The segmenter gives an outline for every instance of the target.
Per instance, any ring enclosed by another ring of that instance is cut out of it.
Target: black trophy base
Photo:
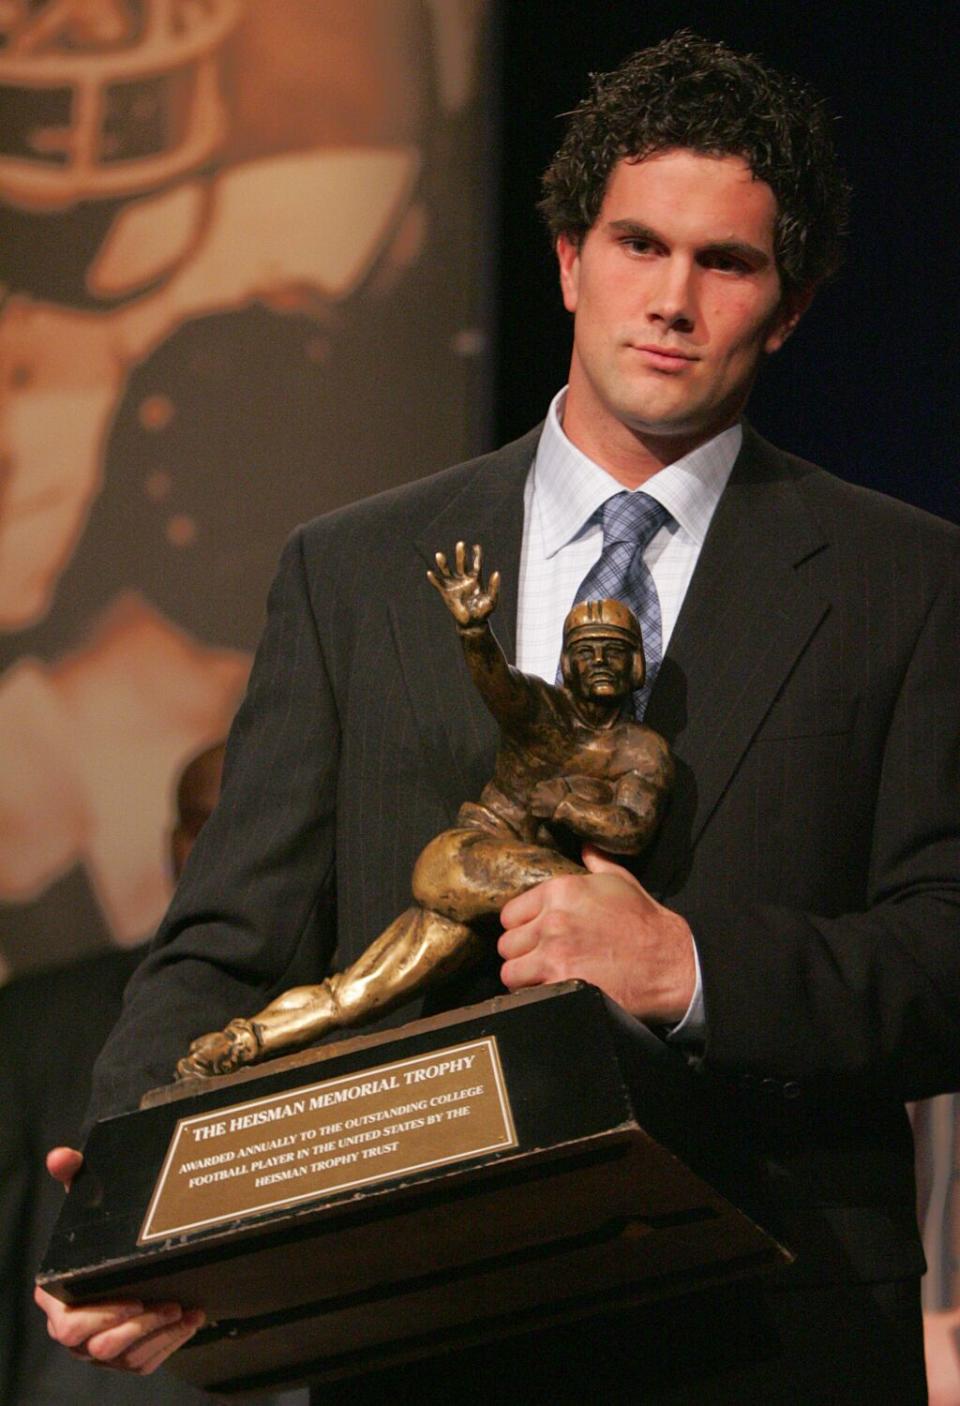
[[[57,1224],[38,1280],[69,1303],[124,1293],[203,1306],[209,1323],[169,1364],[179,1375],[220,1395],[339,1378],[533,1327],[690,1292],[783,1263],[788,1255],[705,1179],[722,1184],[699,1087],[678,1056],[588,985],[566,983],[504,997],[390,1031],[315,1049],[212,1082],[196,1081],[153,1092],[139,1111],[98,1123],[85,1150],[86,1164]]]

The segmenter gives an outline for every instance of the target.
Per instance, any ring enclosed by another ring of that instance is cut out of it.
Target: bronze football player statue
[[[564,622],[561,688],[510,667],[488,624],[499,591],[499,572],[482,585],[480,546],[474,546],[468,570],[464,543],[459,542],[452,570],[441,552],[428,575],[454,619],[473,680],[501,729],[494,773],[477,801],[462,804],[455,827],[442,832],[420,852],[412,876],[413,905],[394,921],[351,966],[317,984],[290,989],[249,1019],[233,1019],[225,1029],[197,1038],[177,1067],[177,1077],[220,1075],[319,1039],[331,1030],[368,1023],[478,956],[484,940],[477,924],[497,915],[509,899],[550,878],[587,871],[564,851],[572,837],[616,855],[636,855],[655,833],[673,780],[673,764],[665,740],[632,718],[631,695],[643,683],[645,670],[640,627],[629,607],[614,599],[575,604]]]

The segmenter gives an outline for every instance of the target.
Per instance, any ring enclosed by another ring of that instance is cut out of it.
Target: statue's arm
[[[562,824],[581,838],[612,854],[637,854],[646,845],[658,827],[673,782],[673,764],[663,739],[651,737],[648,753],[638,764],[612,782],[601,782],[589,777],[565,776],[541,784],[534,793],[531,809],[543,818]]]
[[[436,570],[427,572],[429,581],[437,590],[455,621],[466,661],[477,688],[494,717],[503,725],[519,722],[535,708],[535,697],[524,675],[510,666],[489,625],[489,617],[496,607],[500,582],[499,572],[492,573],[485,588],[482,579],[482,552],[479,545],[473,546],[471,566],[467,568],[465,543],[456,543],[454,566],[450,567],[443,552],[436,553]]]

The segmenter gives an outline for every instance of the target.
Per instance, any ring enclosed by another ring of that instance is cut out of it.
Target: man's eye
[[[750,272],[750,266],[742,259],[734,255],[720,252],[714,252],[703,255],[700,261],[704,267],[726,272],[745,274]]]

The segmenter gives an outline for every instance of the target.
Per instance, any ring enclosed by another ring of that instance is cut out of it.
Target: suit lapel
[[[499,569],[503,581],[492,627],[509,661],[514,662],[519,569],[522,539],[524,485],[539,437],[539,429],[479,462],[472,478],[452,489],[428,523],[419,523],[412,548],[423,585],[411,598],[390,602],[391,621],[407,689],[421,737],[428,747],[442,741],[450,762],[445,787],[454,806],[477,795],[489,777],[497,735],[496,725],[483,703],[466,668],[455,627],[439,598],[424,578],[438,549],[451,555],[456,540],[481,544],[484,551],[484,577]]]
[[[643,867],[644,879],[656,892],[664,893],[709,821],[763,719],[802,652],[830,608],[824,575],[827,543],[798,492],[796,467],[747,427],[742,450],[716,512],[649,703],[645,721],[669,739],[678,761],[677,789],[660,834]]]

